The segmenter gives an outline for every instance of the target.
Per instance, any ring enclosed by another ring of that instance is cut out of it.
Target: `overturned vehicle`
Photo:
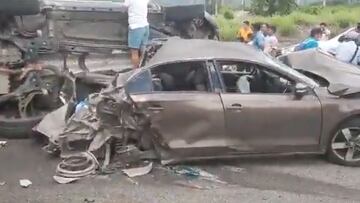
[[[40,121],[43,116],[66,101],[61,89],[64,81],[63,73],[67,72],[75,75],[86,72],[95,72],[103,70],[118,70],[125,69],[130,66],[127,54],[127,32],[128,28],[127,11],[124,5],[124,1],[90,0],[1,0],[0,15],[0,123],[1,136],[10,137],[19,137],[26,136],[34,125]],[[219,34],[213,17],[204,11],[204,1],[180,1],[152,0],[149,5],[150,39],[166,38],[172,36],[179,36],[183,38],[197,38],[216,39]],[[112,71],[106,73],[112,76]]]
[[[78,90],[69,103],[45,117],[36,130],[49,137],[50,143],[44,148],[51,153],[59,153],[64,160],[59,166],[58,175],[67,178],[74,178],[70,161],[88,156],[100,168],[111,165],[112,159],[119,159],[125,162],[159,160],[163,165],[192,160],[222,158],[231,158],[245,156],[302,154],[326,154],[331,161],[342,165],[355,166],[360,165],[360,119],[359,88],[351,86],[351,81],[360,79],[360,74],[348,74],[331,70],[331,66],[319,68],[329,75],[327,79],[328,84],[320,84],[314,67],[305,65],[301,67],[303,74],[264,54],[247,45],[237,43],[202,40],[187,40],[176,38],[171,38],[159,48],[142,69],[119,72],[113,77],[91,76],[79,77],[75,84],[80,88],[103,86],[99,91],[89,91],[89,96],[81,95],[87,91]],[[330,77],[332,71],[339,76],[333,82]],[[85,156],[78,153],[92,154]]]

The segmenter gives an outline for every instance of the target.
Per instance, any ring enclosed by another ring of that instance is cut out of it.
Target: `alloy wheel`
[[[347,127],[349,128],[344,128],[338,131],[334,137],[333,138],[331,144],[331,149],[337,157],[344,161],[349,162],[353,162],[360,161],[360,128],[358,127]]]

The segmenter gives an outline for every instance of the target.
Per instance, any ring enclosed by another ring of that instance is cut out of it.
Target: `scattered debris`
[[[176,185],[189,188],[193,189],[204,190],[209,190],[210,188],[211,187],[202,186],[194,183],[190,181],[175,181],[175,185]]]
[[[6,146],[7,145],[7,141],[0,141],[0,148],[2,148]]]
[[[5,181],[0,181],[0,186],[4,186],[6,183]]]
[[[138,182],[130,178],[127,178],[127,180],[131,183],[135,185],[138,185]]]
[[[54,176],[53,177],[53,178],[57,183],[62,184],[66,184],[74,182],[80,179],[81,178],[69,178],[63,177],[56,175]]]
[[[32,182],[30,180],[26,179],[20,179],[19,182],[21,187],[26,188],[28,188],[31,184],[32,186]]]
[[[140,176],[148,174],[152,170],[153,164],[153,163],[148,161],[144,161],[144,166],[137,167],[124,169],[122,170],[127,176],[131,178],[133,177]]]
[[[58,141],[58,137],[62,132],[66,125],[65,116],[68,108],[68,104],[63,105],[63,106],[48,114],[43,118],[44,122],[40,122],[34,129],[40,133],[49,137],[49,141],[52,142],[56,142],[57,139]]]
[[[173,166],[175,167],[170,167],[176,174],[183,175],[189,178],[198,178],[200,175],[200,173],[198,169],[193,167],[185,166]]]
[[[84,201],[86,203],[95,203],[95,199],[91,199],[85,198]]]
[[[245,168],[241,168],[232,166],[225,166],[224,168],[233,172],[238,173],[243,173],[247,170]]]
[[[189,178],[199,178],[210,181],[223,184],[227,184],[227,183],[221,180],[216,176],[206,171],[199,168],[192,167],[186,166],[173,166],[175,167],[170,167],[176,174],[183,175]]]

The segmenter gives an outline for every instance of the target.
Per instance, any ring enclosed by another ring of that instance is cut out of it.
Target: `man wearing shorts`
[[[128,40],[128,45],[130,49],[131,55],[131,61],[134,67],[138,68],[140,64],[140,59],[141,51],[146,45],[148,41],[149,35],[149,25],[147,17],[148,11],[148,6],[149,0],[125,0],[125,4],[128,8],[128,21],[129,25]]]

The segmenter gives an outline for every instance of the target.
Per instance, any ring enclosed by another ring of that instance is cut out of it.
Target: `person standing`
[[[339,45],[336,50],[336,52],[335,57],[339,60],[343,62],[352,64],[360,66],[360,48],[359,50],[360,42],[360,33],[352,32],[351,32],[343,36],[342,35],[339,39],[340,44]]]
[[[317,48],[319,45],[318,41],[320,40],[322,36],[322,32],[321,28],[320,28],[316,27],[318,28],[313,28],[310,33],[310,37],[305,40],[297,46],[295,47],[295,51],[300,51],[310,49]]]
[[[321,22],[323,23],[320,23],[320,27],[322,31],[322,34],[321,41],[325,41],[329,40],[331,33],[331,32],[328,28],[326,23],[325,22]]]
[[[134,68],[138,68],[140,65],[141,50],[145,47],[148,41],[149,35],[149,25],[147,16],[148,14],[148,6],[149,0],[125,0],[125,4],[128,9],[128,21],[129,25],[128,38],[128,46],[130,49],[131,59],[132,65],[133,63]]]
[[[267,53],[270,53],[277,49],[278,45],[278,40],[275,34],[276,32],[276,27],[271,25],[271,26],[268,27],[267,34],[265,38],[265,47],[264,51]]]
[[[265,35],[267,28],[268,27],[264,24],[260,24],[262,25],[254,25],[254,28],[256,32],[254,38],[253,42],[253,46],[258,49],[264,51],[265,45]]]
[[[247,43],[251,41],[251,37],[253,33],[253,31],[250,26],[250,22],[248,21],[244,21],[243,24],[239,30],[237,34],[237,37],[240,41],[241,42]]]

